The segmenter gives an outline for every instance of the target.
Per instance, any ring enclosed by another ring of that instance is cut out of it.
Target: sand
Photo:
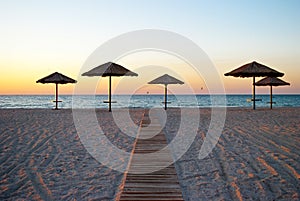
[[[209,125],[211,113],[209,110],[201,110],[200,124],[196,138],[188,152],[179,160],[175,164],[185,200],[300,200],[300,108],[277,108],[273,110],[265,109],[259,109],[255,111],[248,109],[228,109],[224,130],[216,146],[207,158],[199,160],[198,155]],[[175,134],[172,130],[177,126],[178,110],[169,110],[168,119],[166,128],[169,140],[173,138]]]
[[[33,200],[113,200],[124,174],[106,167],[98,162],[89,154],[81,143],[76,131],[73,121],[72,110],[62,110],[56,111],[52,110],[40,109],[27,110],[23,109],[13,110],[0,110],[0,166],[1,170],[0,185],[0,200],[14,200],[18,199]],[[124,149],[131,150],[134,139],[124,137],[124,135],[117,127],[113,125],[111,117],[106,110],[102,110],[96,112],[100,115],[101,124],[107,134],[114,133],[108,137]],[[136,110],[132,116],[137,124],[142,117],[143,110]]]
[[[185,200],[300,200],[300,108],[290,108],[260,109],[256,110],[236,108],[228,108],[225,126],[217,145],[206,159],[198,160],[199,151],[205,137],[210,120],[210,109],[200,109],[201,117],[197,135],[190,149],[175,163],[175,167]],[[37,200],[114,200],[120,188],[124,174],[106,167],[93,158],[86,150],[77,134],[73,121],[72,110],[66,109],[56,111],[45,109],[2,109],[0,115],[0,200],[16,200],[20,199]],[[97,110],[99,123],[110,141],[121,149],[131,152],[134,142],[134,138],[126,136],[113,122],[111,115],[105,110]],[[169,109],[167,122],[164,130],[169,141],[175,136],[180,120],[179,109]],[[135,124],[139,125],[144,113],[144,109],[132,109],[131,116]],[[191,108],[191,112],[196,110]]]

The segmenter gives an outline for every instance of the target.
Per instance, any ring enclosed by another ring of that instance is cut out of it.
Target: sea
[[[251,94],[247,95],[168,95],[168,107],[180,107],[191,108],[196,107],[200,108],[215,107],[239,107],[250,108],[252,107]],[[53,108],[56,104],[52,101],[56,98],[52,95],[0,95],[0,109],[11,108]],[[112,108],[143,108],[164,107],[164,95],[112,95]],[[107,95],[60,95],[58,100],[63,101],[58,103],[58,108],[107,108],[108,104],[103,101],[107,101]],[[300,95],[291,95],[277,94],[273,96],[273,108],[280,107],[300,107]],[[265,108],[269,107],[270,95],[256,95],[256,99],[260,99],[256,103],[256,107],[261,108]]]

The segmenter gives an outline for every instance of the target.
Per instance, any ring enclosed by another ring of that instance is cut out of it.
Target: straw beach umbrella
[[[253,103],[253,109],[255,109],[255,101],[257,101],[255,98],[255,77],[267,77],[265,76],[274,77],[282,77],[284,74],[262,64],[258,63],[254,61],[254,62],[246,64],[230,72],[223,74],[226,76],[243,77],[241,78],[249,77],[253,77],[253,95],[252,99]]]
[[[164,74],[164,75],[153,80],[147,83],[150,84],[161,84],[165,85],[165,96],[164,98],[165,110],[167,110],[167,85],[172,84],[183,84],[185,83],[167,74]]]
[[[57,111],[58,107],[58,102],[61,102],[59,101],[58,100],[58,84],[76,83],[76,80],[75,80],[64,75],[60,73],[56,72],[55,72],[41,79],[40,79],[35,83],[40,83],[44,84],[48,83],[52,83],[56,84],[56,98],[54,102],[56,103],[55,108]]]
[[[111,112],[111,102],[112,104],[111,97],[111,77],[114,76],[120,77],[121,76],[137,76],[139,75],[135,73],[118,64],[112,62],[108,62],[94,68],[89,71],[82,74],[82,76],[96,76],[109,77],[109,84],[108,101],[105,101],[105,103],[109,103],[109,112]]]
[[[267,77],[255,83],[256,86],[270,86],[270,109],[272,109],[272,105],[274,102],[272,100],[273,96],[272,98],[272,87],[275,86],[279,86],[290,85],[290,83],[284,81],[276,77]]]

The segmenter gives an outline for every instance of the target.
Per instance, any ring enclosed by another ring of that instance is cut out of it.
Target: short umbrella
[[[112,62],[108,62],[94,68],[89,71],[82,74],[82,76],[96,76],[109,77],[109,89],[108,96],[109,110],[111,113],[111,77],[114,76],[120,77],[121,76],[137,76],[139,75],[135,73],[118,64]]]
[[[255,83],[256,86],[270,86],[270,109],[272,109],[272,105],[274,102],[272,100],[273,96],[272,98],[272,87],[275,86],[279,86],[290,85],[290,83],[284,81],[276,77],[267,77]]]
[[[240,77],[244,78],[247,77],[253,77],[253,99],[252,97],[253,105],[253,109],[255,109],[255,100],[256,102],[255,95],[255,77],[264,77],[268,76],[273,77],[282,77],[284,74],[262,64],[258,63],[254,61],[254,62],[246,64],[232,71],[225,74],[225,76],[229,76]]]
[[[164,75],[157,78],[147,83],[150,84],[161,84],[165,85],[165,99],[164,97],[165,110],[167,110],[167,85],[172,84],[183,84],[185,83],[167,74],[164,74]]]
[[[42,84],[48,83],[52,83],[56,84],[56,98],[54,102],[56,103],[55,108],[57,111],[58,107],[58,84],[77,83],[75,82],[77,81],[64,75],[60,73],[56,72],[54,73],[49,75],[35,82],[38,83],[44,83]]]

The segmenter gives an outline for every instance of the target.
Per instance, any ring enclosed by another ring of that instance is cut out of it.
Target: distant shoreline
[[[198,108],[225,107],[229,108],[234,107],[251,108],[252,104],[251,100],[252,95],[219,95],[178,95],[170,94],[168,97],[168,108]],[[0,108],[42,108],[51,109],[54,105],[53,101],[54,99],[54,95],[2,95],[0,98]],[[159,108],[163,107],[164,95],[156,94],[143,95],[137,94],[139,95],[113,95],[111,99],[114,101],[111,108]],[[58,105],[59,108],[107,108],[107,95],[60,95],[58,99],[61,101]],[[273,102],[277,103],[272,105],[274,108],[283,107],[300,107],[300,95],[294,94],[290,94],[286,95],[282,94],[273,95]],[[257,108],[269,108],[270,95],[266,94],[267,95],[257,95],[256,97],[260,99],[256,104]]]
[[[204,110],[211,110],[212,108],[217,109],[221,109],[226,108],[227,111],[277,111],[283,110],[296,109],[300,109],[300,106],[295,106],[293,107],[276,107],[272,109],[271,109],[267,107],[260,107],[255,109],[257,110],[253,110],[252,107],[172,107],[168,108],[169,111],[173,110],[184,109],[191,110],[195,109]],[[98,112],[107,112],[107,108],[60,108],[59,110],[55,110],[50,108],[0,108],[1,111],[50,111],[57,112],[64,111],[77,110],[81,110],[85,111],[92,110]],[[162,109],[164,108],[156,107],[152,108],[132,107],[127,107],[122,108],[112,108],[112,112],[115,111],[123,111],[128,109],[131,110],[141,110],[158,109]]]

